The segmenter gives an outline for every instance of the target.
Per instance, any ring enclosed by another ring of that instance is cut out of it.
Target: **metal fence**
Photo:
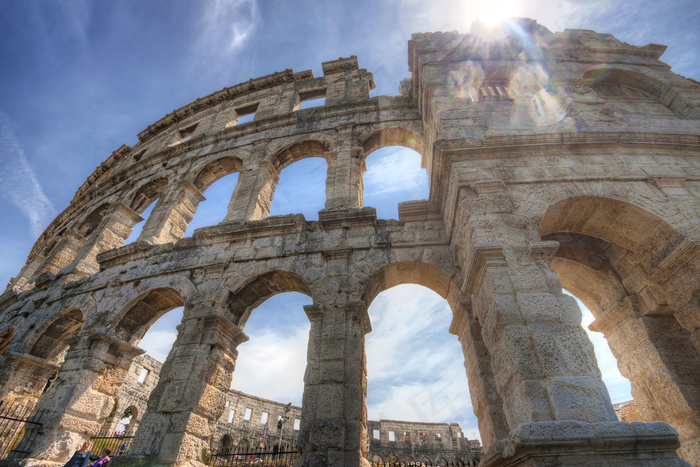
[[[0,461],[8,461],[26,458],[28,455],[37,436],[42,433],[41,429],[42,425],[41,420],[44,414],[43,411],[32,414],[32,406],[28,407],[22,402],[10,403],[10,405],[0,400]]]
[[[266,451],[262,448],[253,449],[245,448],[234,448],[227,452],[219,452],[211,455],[211,465],[215,467],[245,467],[243,466],[287,467],[292,465],[299,455],[299,451],[294,448],[289,451]]]
[[[105,448],[110,450],[110,456],[113,457],[127,454],[133,440],[133,436],[124,436],[117,435],[113,436],[102,436],[92,437],[90,449],[93,455],[97,455]]]
[[[400,462],[396,460],[392,460],[388,462],[377,460],[373,460],[371,463],[372,467],[469,467],[478,465],[478,461],[474,460],[470,460],[466,462],[456,459],[449,461],[442,459],[436,461],[432,461],[424,458],[422,461],[412,461]]]

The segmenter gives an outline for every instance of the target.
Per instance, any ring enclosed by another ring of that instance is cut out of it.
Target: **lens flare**
[[[469,8],[478,20],[482,21],[486,26],[493,27],[499,25],[509,18],[518,16],[518,2],[515,0],[493,0],[486,2],[468,2]]]

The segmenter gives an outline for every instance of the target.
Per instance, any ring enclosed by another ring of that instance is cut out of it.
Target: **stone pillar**
[[[279,174],[276,168],[268,162],[261,162],[257,170],[248,170],[240,173],[238,182],[228,206],[228,212],[223,222],[247,221],[264,219],[269,216],[271,204],[276,186],[279,180]]]
[[[35,442],[26,465],[50,465],[54,463],[64,464],[80,446],[91,437],[99,434],[104,422],[112,411],[115,397],[126,377],[133,358],[144,351],[106,334],[95,334],[69,337],[65,340],[70,346],[64,362],[55,381],[37,405],[37,411],[45,410],[42,432]]]
[[[471,295],[474,317],[481,326],[481,337],[490,356],[495,387],[502,402],[502,410],[510,434],[487,447],[484,466],[523,464],[532,465],[618,464],[651,465],[683,465],[675,452],[679,445],[677,433],[665,423],[629,424],[618,421],[596,363],[592,345],[581,326],[581,314],[573,298],[563,294],[557,275],[550,267],[550,261],[558,247],[558,242],[540,242],[535,222],[512,214],[472,215],[466,223],[462,238],[470,240],[466,257],[464,294]]]
[[[11,282],[11,286],[15,291],[19,291],[23,290],[31,278],[34,277],[45,260],[45,257],[32,253],[28,258],[25,265],[15,279]]]
[[[26,411],[33,409],[52,376],[56,375],[59,370],[59,366],[44,359],[33,355],[7,351],[4,355],[4,360],[0,369],[0,399],[5,407],[11,404],[16,404]]]
[[[160,198],[147,221],[138,240],[147,242],[151,244],[161,244],[173,242],[183,238],[188,225],[194,217],[198,204],[206,199],[198,188],[188,181],[182,181],[171,196],[165,196]]]
[[[72,230],[68,230],[62,237],[58,244],[52,253],[50,253],[39,268],[36,274],[37,275],[47,271],[56,274],[64,267],[72,263],[85,243],[87,239]]]
[[[144,220],[143,218],[124,204],[117,204],[105,217],[95,233],[94,231],[72,262],[70,273],[82,276],[93,274],[99,271],[99,265],[96,258],[99,253],[121,246],[129,236],[134,225]]]
[[[226,395],[229,390],[237,356],[237,346],[248,339],[242,331],[223,316],[191,317],[185,318],[179,328],[179,335],[161,371],[159,381],[152,393],[128,455],[136,462],[145,461],[166,465],[198,465],[204,448],[209,450],[217,422],[225,408]]]
[[[370,466],[366,458],[369,446],[367,435],[365,335],[371,330],[366,304],[362,301],[335,305],[306,306],[305,310],[311,321],[311,328],[307,355],[308,361],[304,379],[305,384],[301,425],[299,440],[302,456],[299,466]]]
[[[336,140],[335,152],[328,154],[328,171],[326,183],[326,199],[325,210],[362,207],[363,185],[362,174],[365,169],[363,151],[362,147],[352,147],[352,131],[343,131]]]
[[[491,357],[483,340],[481,327],[478,321],[474,318],[470,298],[464,296],[456,306],[450,332],[458,336],[459,340],[462,345],[469,384],[469,390],[475,415],[477,416],[482,442],[485,446],[491,446],[496,440],[506,438],[509,432],[508,426],[503,413],[503,402],[496,388],[495,379],[491,363]]]
[[[634,300],[624,299],[617,307],[602,314],[590,327],[594,331],[603,332],[617,361],[621,374],[630,380],[635,403],[647,421],[662,421],[668,423],[678,431],[681,443],[679,454],[685,459],[691,462],[700,458],[700,363],[700,359],[690,339],[689,333],[678,324],[673,316],[640,316],[634,304]]]

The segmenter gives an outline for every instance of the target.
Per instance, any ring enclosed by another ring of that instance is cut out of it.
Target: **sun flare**
[[[480,2],[476,4],[473,2],[468,2],[469,7],[476,18],[488,26],[496,26],[509,18],[518,16],[519,12],[517,0],[492,0],[488,2]]]

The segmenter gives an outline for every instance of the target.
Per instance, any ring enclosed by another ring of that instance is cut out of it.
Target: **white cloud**
[[[258,332],[247,342],[238,346],[239,355],[232,383],[232,388],[251,394],[284,403],[291,402],[296,405],[300,405],[304,387],[303,378],[306,366],[307,345],[310,327],[308,323],[288,329],[281,329],[273,326],[262,333]],[[274,319],[268,320],[268,324],[274,324]]]
[[[420,154],[410,149],[399,147],[391,147],[381,149],[367,157],[367,170],[363,176],[365,191],[365,196],[379,195],[389,193],[412,190],[426,191],[421,197],[427,197],[428,178],[426,170],[420,167],[421,161]]]
[[[197,47],[199,54],[220,56],[222,50],[231,55],[241,49],[261,21],[259,11],[255,0],[209,0],[204,8],[201,20],[201,31]]]
[[[31,166],[28,161],[22,147],[12,131],[9,121],[5,115],[0,112],[0,194],[21,211],[29,220],[31,236],[38,237],[54,216],[56,212],[55,208],[42,189]]]
[[[377,296],[369,310],[373,331],[367,337],[368,391],[368,416],[372,419],[388,419],[433,422],[458,422],[469,436],[473,437],[477,422],[472,410],[461,345],[456,337],[448,333],[452,317],[452,312],[447,302],[435,293],[423,287],[407,284],[388,289]]]

